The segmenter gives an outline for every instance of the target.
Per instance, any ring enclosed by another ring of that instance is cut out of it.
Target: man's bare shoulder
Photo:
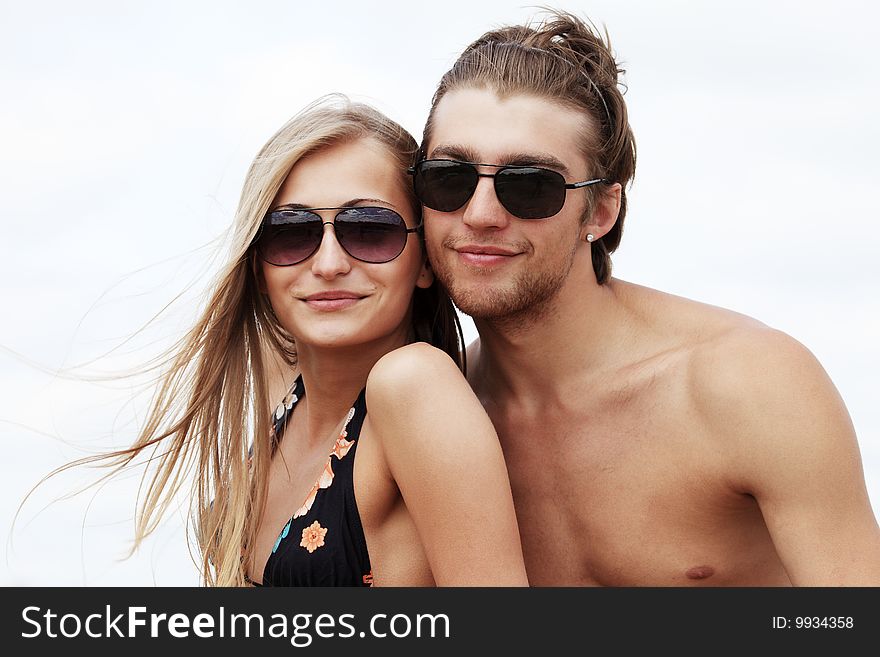
[[[815,419],[831,414],[839,418],[847,412],[829,377],[814,355],[796,339],[753,318],[730,310],[653,290],[624,283],[620,295],[655,335],[664,336],[657,339],[657,350],[676,354],[680,367],[670,368],[670,373],[680,377],[695,410],[711,424],[727,429],[748,424],[769,425],[794,414]]]
[[[785,407],[795,407],[828,394],[833,387],[825,371],[814,355],[802,344],[788,334],[758,323],[730,321],[727,326],[695,345],[688,359],[688,377],[695,399],[713,410],[715,405],[734,402],[755,404],[767,412]]]
[[[742,456],[745,461],[754,462],[763,458],[780,458],[795,451],[799,452],[828,453],[846,444],[849,450],[854,437],[851,422],[843,401],[823,367],[809,349],[788,334],[753,321],[730,317],[716,327],[716,331],[694,346],[688,354],[685,381],[692,407],[703,420],[711,435],[723,443],[725,448]]]
[[[653,334],[674,336],[683,349],[721,340],[726,336],[738,331],[767,330],[767,326],[756,319],[732,310],[690,299],[654,289],[614,279],[609,285],[617,298],[633,317],[635,322],[648,327]]]
[[[815,360],[806,348],[789,335],[774,329],[754,318],[735,311],[633,284],[615,281],[615,292],[634,318],[634,323],[642,326],[643,341],[659,351],[666,349],[684,354],[689,362],[691,371],[698,379],[701,372],[705,372],[712,380],[716,380],[726,372],[735,378],[741,367],[759,366],[772,357],[792,361]]]

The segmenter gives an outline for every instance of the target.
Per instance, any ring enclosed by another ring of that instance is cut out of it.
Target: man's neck
[[[479,388],[493,396],[500,394],[519,399],[565,398],[571,387],[625,359],[626,348],[639,322],[620,297],[619,289],[627,284],[612,280],[602,285],[597,284],[591,269],[585,272],[584,267],[592,265],[580,258],[556,296],[544,307],[539,315],[498,321],[474,319],[480,335],[479,361],[474,372],[475,382]]]

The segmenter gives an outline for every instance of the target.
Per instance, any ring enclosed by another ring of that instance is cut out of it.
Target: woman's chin
[[[324,322],[322,326],[313,327],[293,333],[299,350],[308,349],[348,349],[365,345],[376,340],[379,336],[368,326],[359,325],[354,327],[349,323],[341,323],[334,325],[335,323]]]

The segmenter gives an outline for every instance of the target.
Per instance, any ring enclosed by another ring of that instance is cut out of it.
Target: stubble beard
[[[573,268],[576,249],[574,245],[569,252],[549,262],[550,266],[536,270],[521,271],[506,285],[482,286],[478,283],[464,286],[459,279],[458,284],[451,267],[434,263],[434,273],[446,288],[456,307],[479,323],[484,324],[499,332],[510,333],[521,333],[552,316],[555,306],[554,301]]]

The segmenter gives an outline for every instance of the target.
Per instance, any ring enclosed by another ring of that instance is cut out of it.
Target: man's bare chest
[[[726,457],[702,431],[702,425],[680,408],[668,409],[660,397],[646,398],[622,405],[598,407],[587,403],[572,413],[549,412],[528,417],[515,411],[493,416],[504,448],[530,581],[538,585],[674,585],[731,583],[739,578],[745,554],[768,539],[754,500],[730,490],[726,482]],[[743,552],[743,537],[749,537],[749,547]]]

